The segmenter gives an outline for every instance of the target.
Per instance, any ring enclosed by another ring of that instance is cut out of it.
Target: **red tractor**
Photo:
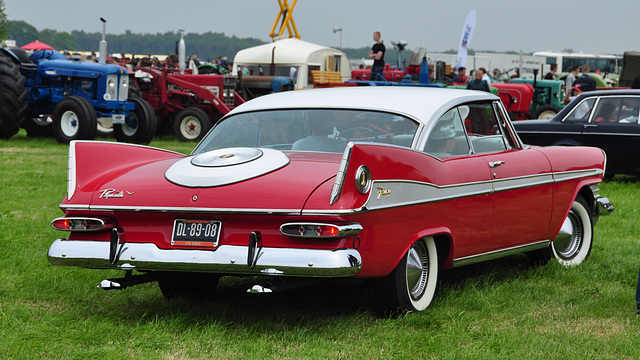
[[[492,83],[492,87],[498,88],[498,95],[505,106],[505,107],[514,120],[523,120],[531,118],[530,110],[534,95],[534,90],[533,86],[529,84],[513,83],[497,83]]]
[[[135,76],[135,82],[140,91],[138,95],[151,104],[157,116],[171,121],[163,125],[171,126],[176,137],[182,141],[199,141],[219,119],[244,100],[235,92],[237,77],[229,75],[197,75],[189,73],[180,74],[177,70],[164,68],[160,69],[145,67],[137,68]]]

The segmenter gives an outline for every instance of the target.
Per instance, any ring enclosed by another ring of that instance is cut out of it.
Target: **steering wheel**
[[[354,127],[341,131],[339,135],[350,141],[351,137],[344,134],[352,132],[354,133],[353,136],[357,132],[364,132],[369,134],[374,137],[377,142],[379,140],[378,135],[375,134],[374,130],[371,129],[366,127]],[[361,137],[366,137],[364,136],[358,136]]]

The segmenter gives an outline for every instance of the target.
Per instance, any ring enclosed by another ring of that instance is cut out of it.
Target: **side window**
[[[477,136],[488,135],[494,135],[498,131],[496,118],[490,103],[472,103],[467,105],[469,108],[469,113],[465,120],[465,126],[469,134]]]
[[[619,123],[625,123],[638,124],[640,117],[640,97],[631,97],[627,98],[623,98],[619,113]]]
[[[595,102],[595,98],[590,98],[583,101],[572,110],[571,113],[562,121],[569,122],[587,122],[591,113]]]
[[[492,102],[480,102],[476,103],[471,103],[467,105],[470,109],[468,117],[464,121],[471,140],[472,148],[474,153],[483,153],[490,152],[505,151],[513,145],[513,139],[508,139],[503,136],[502,126],[506,125],[505,120],[494,109]],[[500,118],[501,124],[497,123]]]
[[[429,134],[425,148],[426,152],[438,157],[444,157],[468,154],[470,149],[467,139],[463,123],[461,114],[467,114],[469,110],[468,106],[462,106],[450,110],[441,117]]]
[[[603,96],[597,104],[591,121],[598,123],[622,123],[626,124],[633,123],[637,124],[640,110],[640,98],[632,97],[616,97],[612,98]]]

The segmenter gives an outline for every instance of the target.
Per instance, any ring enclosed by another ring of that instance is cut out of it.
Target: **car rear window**
[[[288,109],[280,110],[260,111],[235,115],[225,119],[211,131],[194,151],[195,154],[228,147],[262,147],[282,150],[311,151],[342,153],[349,141],[393,144],[410,148],[418,128],[418,123],[406,117],[389,113],[364,110],[322,109]]]

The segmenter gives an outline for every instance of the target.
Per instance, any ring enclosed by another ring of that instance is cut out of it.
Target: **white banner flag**
[[[456,70],[460,67],[466,65],[467,57],[467,49],[475,28],[476,24],[476,10],[472,9],[468,14],[465,20],[462,30],[458,52]]]

